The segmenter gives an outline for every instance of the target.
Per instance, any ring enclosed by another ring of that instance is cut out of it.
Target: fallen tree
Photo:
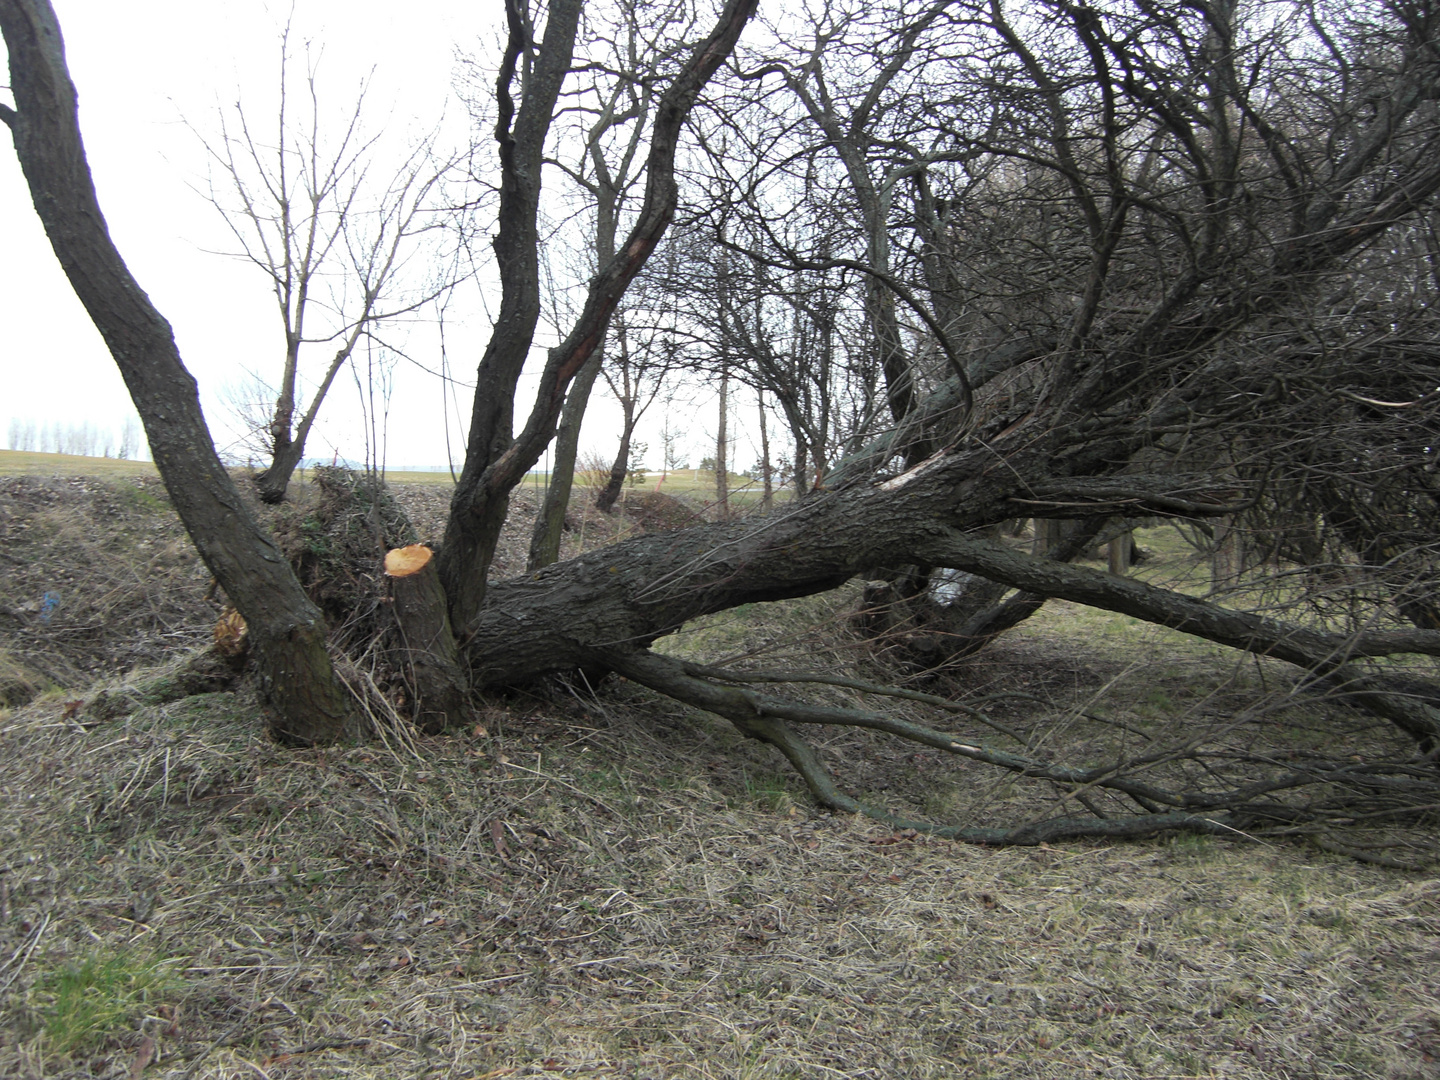
[[[999,49],[1028,73],[1036,134],[1002,154],[1059,175],[1082,222],[1062,243],[1067,301],[1022,333],[958,344],[932,315],[921,320],[943,347],[929,397],[904,407],[886,432],[861,431],[822,489],[772,515],[648,536],[585,554],[518,580],[491,582],[488,573],[511,493],[552,439],[569,387],[603,339],[611,316],[677,212],[677,143],[703,89],[734,49],[754,3],[732,0],[660,97],[651,134],[646,193],[626,239],[592,280],[577,324],[547,355],[538,397],[520,433],[512,432],[518,376],[533,343],[540,304],[536,222],[545,137],[573,57],[579,0],[551,0],[539,43],[520,0],[508,0],[508,41],[498,80],[500,319],[481,363],[467,455],[438,558],[402,590],[403,656],[427,728],[463,721],[468,693],[574,670],[611,671],[725,719],[783,752],[826,806],[903,820],[844,795],[794,724],[871,728],[1062,788],[1089,816],[1064,813],[1012,830],[935,826],[961,838],[1026,844],[1066,835],[1137,836],[1168,828],[1237,828],[1256,818],[1295,822],[1306,812],[1272,797],[1300,786],[1349,783],[1367,799],[1375,783],[1420,793],[1404,806],[1436,801],[1414,761],[1354,769],[1330,760],[1203,792],[1137,780],[1145,755],[1099,767],[1059,766],[870,710],[817,705],[753,691],[752,682],[824,682],[824,674],[703,668],[662,656],[649,647],[693,619],[741,605],[813,595],[862,577],[905,582],[905,603],[934,603],[923,583],[938,568],[966,571],[1009,600],[965,623],[982,642],[1055,597],[1116,611],[1292,665],[1300,680],[1396,724],[1427,757],[1440,735],[1436,701],[1399,686],[1364,661],[1399,654],[1440,655],[1440,633],[1426,624],[1435,552],[1395,544],[1395,520],[1434,521],[1433,448],[1397,427],[1437,413],[1434,317],[1427,308],[1376,311],[1353,302],[1354,281],[1386,278],[1365,262],[1387,239],[1430,220],[1440,180],[1435,12],[1391,10],[1382,27],[1351,29],[1355,49],[1368,42],[1365,108],[1347,99],[1327,141],[1303,137],[1314,118],[1236,78],[1234,6],[1219,2],[1173,18],[1140,5],[1123,16],[1170,43],[1149,53],[1089,9],[1056,5],[1045,17],[1072,34],[1094,98],[1090,117],[1070,117],[1063,86],[994,9],[982,11]],[[318,744],[343,734],[348,710],[328,663],[319,613],[241,506],[204,433],[192,387],[165,328],[109,244],[85,165],[55,17],[43,0],[0,0],[17,106],[2,109],[54,247],[127,375],[164,479],[201,553],[249,625],[277,737]],[[1200,523],[1243,518],[1282,490],[1318,491],[1323,476],[1329,500],[1292,496],[1289,511],[1331,515],[1361,577],[1381,587],[1418,628],[1396,629],[1375,605],[1371,626],[1330,626],[1276,617],[1011,550],[991,535],[1015,517],[1070,520],[1159,515]],[[793,264],[863,272],[867,293],[888,282],[921,314],[925,301],[876,266],[828,256]],[[1352,404],[1341,453],[1325,455],[1324,403],[1335,396]],[[1154,64],[1159,53],[1189,45],[1196,85],[1176,86]],[[1140,810],[1124,817],[1090,808],[1090,791],[1116,792]],[[1368,464],[1386,456],[1384,505],[1363,494]],[[1400,386],[1367,358],[1408,356]],[[994,126],[974,137],[972,151],[994,153]],[[1367,573],[1375,552],[1407,572]],[[735,72],[741,85],[765,79],[766,70]]]

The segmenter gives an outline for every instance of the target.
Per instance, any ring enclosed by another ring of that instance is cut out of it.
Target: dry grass
[[[82,477],[50,478],[36,475],[0,478],[0,653],[29,672],[32,686],[83,687],[96,677],[151,663],[205,641],[215,608],[204,600],[210,577],[173,513],[158,476],[137,474],[109,480]]]
[[[1365,865],[1297,843],[1186,837],[1144,844],[993,850],[948,843],[818,811],[776,753],[707,718],[619,684],[593,700],[564,692],[492,702],[475,728],[452,736],[294,753],[264,742],[255,704],[242,693],[195,696],[109,720],[51,699],[0,713],[0,1075],[34,1078],[562,1077],[670,1078],[1109,1077],[1423,1078],[1440,1075],[1440,886],[1433,878]],[[1073,708],[1107,688],[1108,715],[1142,731],[1164,730],[1251,688],[1210,650],[1056,604],[1024,635],[967,670],[968,693],[1027,693],[995,703],[996,718],[1063,754],[1111,744]],[[943,814],[1024,815],[1037,797],[973,768],[864,736],[833,732],[821,745],[865,796]],[[711,660],[761,645],[770,659],[853,666],[864,660],[837,627],[847,599],[840,596],[728,613],[690,629],[672,647]],[[422,539],[442,517],[447,492],[439,485],[401,492]],[[1328,712],[1307,718],[1316,740],[1372,738]],[[111,682],[112,697],[164,682],[165,667]],[[158,515],[118,516],[113,533],[157,525]],[[504,559],[523,559],[524,522],[505,540]],[[104,506],[115,490],[103,487],[63,508]]]
[[[250,705],[228,693],[191,699],[84,730],[52,706],[31,706],[0,725],[0,844],[5,852],[0,969],[0,1075],[123,1076],[148,1052],[151,1077],[611,1076],[616,1077],[1419,1077],[1436,1075],[1429,1055],[1440,1051],[1440,885],[1300,848],[1196,839],[1141,845],[996,851],[895,834],[866,821],[818,815],[768,752],[646,697],[616,692],[602,704],[517,699],[487,718],[488,728],[391,754],[373,746],[294,754],[261,741]],[[69,965],[135,955],[168,959],[169,985],[64,1056],[52,1052],[53,974]]]

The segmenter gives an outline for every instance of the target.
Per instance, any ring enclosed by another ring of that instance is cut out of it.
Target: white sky
[[[113,237],[137,279],[174,328],[183,359],[201,384],[203,405],[221,448],[227,413],[218,394],[248,368],[274,371],[283,357],[282,326],[265,278],[256,268],[219,254],[236,246],[218,213],[195,189],[206,187],[207,158],[192,127],[211,136],[218,130],[217,111],[242,96],[260,116],[275,90],[280,32],[289,4],[256,0],[53,0],[62,25],[71,73],[80,94],[82,130],[99,197]],[[0,132],[0,359],[7,389],[0,401],[0,438],[12,417],[41,424],[90,422],[117,430],[131,406],[113,362],[61,272],[35,215],[8,137]],[[342,112],[372,68],[367,116],[390,135],[428,130],[442,113],[458,123],[465,110],[450,97],[456,50],[488,56],[504,16],[500,0],[459,3],[448,0],[296,0],[292,39],[323,44],[319,89]],[[390,465],[445,464],[440,383],[402,366],[390,414],[388,458]],[[308,456],[363,456],[355,382],[340,376],[307,447]],[[490,327],[476,288],[455,301],[446,335],[454,375],[469,383]],[[613,409],[596,399],[583,443],[609,456],[619,435]],[[692,432],[697,461],[714,418],[674,417],[671,426]],[[659,466],[659,418],[638,436],[651,444],[647,464]],[[734,466],[748,465],[755,455],[741,446]],[[461,411],[468,416],[469,393],[461,390]],[[464,447],[452,433],[457,462]]]

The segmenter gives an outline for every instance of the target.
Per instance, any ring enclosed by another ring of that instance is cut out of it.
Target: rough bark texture
[[[388,552],[383,566],[390,581],[395,614],[403,643],[403,656],[413,695],[413,717],[420,728],[428,733],[438,733],[451,723],[461,723],[468,713],[468,680],[461,665],[432,551],[420,544]]]
[[[351,355],[363,323],[351,331],[349,339],[332,359],[319,385],[313,393],[310,404],[293,434],[287,429],[282,436],[273,434],[280,429],[280,409],[271,431],[274,439],[271,464],[254,478],[262,501],[272,505],[282,502],[294,473],[303,460],[307,441],[323,402],[337,375]],[[287,376],[293,382],[294,376],[287,359]],[[293,415],[293,398],[292,405],[284,411],[287,417]]]
[[[170,327],[134,279],[111,240],[95,194],[79,130],[76,93],[66,68],[61,33],[53,11],[45,0],[0,0],[0,26],[7,44],[16,109],[0,113],[9,128],[38,213],[62,267],[118,365],[143,424],[155,460],[170,497],[204,561],[248,624],[272,731],[277,738],[296,743],[330,742],[342,735],[350,714],[349,699],[333,675],[322,614],[304,593],[283,555],[251,516],[214,449],[200,409],[196,383],[182,363]]]
[[[500,232],[496,242],[503,288],[500,319],[480,367],[466,463],[455,494],[440,557],[440,572],[455,624],[467,624],[485,602],[485,578],[508,507],[508,495],[540,457],[553,434],[570,383],[599,346],[618,303],[670,225],[679,196],[673,168],[681,129],[703,86],[727,58],[756,7],[757,0],[729,0],[711,33],[697,48],[658,103],[647,164],[647,188],[634,225],[618,252],[591,281],[583,311],[567,338],[548,353],[536,403],[520,435],[511,438],[514,387],[532,341],[539,307],[536,213],[544,139],[573,47],[580,0],[553,0],[544,38],[512,133],[509,85],[525,35],[522,14],[510,0],[511,40],[499,80],[501,112],[497,130],[502,160]]]
[[[533,528],[527,568],[533,571],[552,564],[558,560],[566,516],[573,489],[580,434],[584,416],[594,384],[599,375],[603,354],[597,351],[572,384],[557,430],[553,462],[544,498]]]
[[[483,684],[504,684],[575,667],[608,666],[618,650],[641,650],[696,617],[748,603],[778,600],[829,590],[858,575],[877,576],[900,565],[917,564],[968,571],[1032,594],[1015,600],[1021,610],[1049,595],[1127,614],[1227,645],[1278,658],[1317,676],[1341,681],[1351,699],[1428,743],[1440,729],[1440,713],[1422,701],[1396,694],[1346,665],[1354,658],[1404,652],[1440,655],[1440,631],[1389,632],[1355,636],[1324,633],[1211,603],[1144,583],[1021,553],[971,534],[1014,517],[1017,501],[1031,494],[1051,472],[1052,457],[1040,447],[1010,454],[999,468],[990,448],[939,456],[894,480],[816,495],[779,515],[640,538],[581,556],[525,579],[494,584],[484,608],[462,634],[476,679]],[[1095,517],[1154,509],[1175,500],[1162,492],[1148,493],[1141,477],[1123,489],[1079,477],[1069,482],[1070,497],[1056,502],[1087,503]]]
[[[1132,533],[1126,532],[1109,540],[1106,546],[1108,570],[1113,574],[1123,576],[1127,574],[1131,565],[1131,550],[1133,543]]]
[[[622,493],[625,479],[629,471],[629,462],[634,424],[628,410],[622,429],[622,436],[616,456],[612,464],[605,484],[597,495],[595,506],[606,514],[612,512]]]
[[[287,445],[282,449],[277,447],[273,453],[271,464],[253,477],[262,502],[273,505],[284,501],[290,480],[303,458],[304,450],[303,442],[291,442],[287,440]]]

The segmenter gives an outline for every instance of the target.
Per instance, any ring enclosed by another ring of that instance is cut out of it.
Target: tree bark
[[[719,520],[726,521],[730,517],[728,474],[729,466],[728,451],[728,371],[722,367],[719,391],[719,407],[715,461],[716,514]]]
[[[531,572],[558,561],[565,520],[573,489],[580,434],[589,398],[603,362],[603,351],[598,351],[581,371],[571,386],[557,431],[553,461],[548,486],[533,528],[527,568]]]
[[[493,244],[503,292],[498,317],[478,369],[465,461],[452,501],[440,555],[440,574],[454,618],[479,605],[484,595],[485,579],[509,505],[509,494],[543,452],[543,444],[531,455],[511,455],[503,476],[497,475],[513,446],[514,397],[519,376],[530,349],[540,312],[538,211],[544,146],[563,81],[568,72],[583,0],[550,0],[544,36],[537,50],[530,38],[524,0],[506,0],[509,39],[497,82],[498,117],[495,131],[501,166],[499,229]],[[521,100],[517,113],[511,91],[522,55],[526,58]],[[574,373],[590,358],[588,350]],[[563,399],[565,385],[556,388]]]
[[[762,512],[768,513],[773,507],[774,498],[773,485],[773,475],[767,426],[767,420],[763,392],[759,396],[758,418],[761,449]]]
[[[384,570],[390,581],[395,615],[402,638],[403,654],[413,696],[413,717],[422,731],[433,734],[444,730],[448,725],[461,722],[468,711],[468,680],[462,667],[431,549],[421,544],[390,550],[384,559]]]
[[[610,469],[606,483],[597,495],[595,505],[603,512],[611,514],[623,491],[624,482],[629,469],[629,463],[634,425],[633,412],[627,399],[620,444]]]
[[[1353,636],[1322,633],[1098,571],[1026,555],[971,535],[1015,516],[1017,502],[1043,487],[1051,455],[1041,446],[1008,454],[1005,469],[989,469],[995,450],[987,447],[933,459],[895,480],[833,492],[821,492],[768,519],[710,524],[675,533],[642,537],[583,555],[528,578],[494,584],[485,607],[464,631],[472,671],[480,684],[505,684],[576,667],[605,667],[616,649],[643,649],[691,619],[744,604],[792,598],[832,589],[855,576],[876,576],[876,570],[911,564],[960,569],[1026,591],[1022,607],[1048,595],[1127,614],[1226,645],[1270,656],[1343,684],[1350,699],[1426,742],[1440,732],[1440,711],[1414,699],[1404,699],[1349,665],[1356,658],[1411,651],[1440,656],[1440,631],[1387,632]],[[1140,481],[1122,490],[1076,477],[1065,497],[1053,481],[1048,493],[1068,508],[1086,502],[1093,517],[1155,512],[1174,500]],[[1091,496],[1109,490],[1112,503]]]
[[[293,434],[287,429],[282,436],[275,436],[271,465],[254,477],[262,501],[268,504],[277,504],[283,501],[294,472],[301,464],[309,434],[316,420],[322,404],[337,375],[351,355],[365,323],[361,322],[353,329],[349,338],[332,359],[320,384],[315,390],[310,404]],[[280,420],[278,411],[274,431],[279,431]],[[287,417],[293,415],[293,407],[286,412]]]
[[[508,495],[538,459],[551,438],[570,383],[602,342],[612,316],[629,285],[644,266],[672,221],[679,197],[674,168],[680,131],[702,88],[729,55],[756,6],[758,0],[728,0],[709,36],[697,47],[657,104],[648,159],[646,191],[633,228],[617,253],[591,281],[583,311],[567,338],[548,353],[537,399],[521,434],[512,437],[513,398],[519,374],[530,348],[539,311],[539,294],[536,215],[545,136],[572,53],[580,0],[552,0],[546,30],[513,131],[509,88],[520,53],[529,47],[519,0],[507,0],[511,37],[498,83],[501,110],[497,131],[502,163],[500,233],[495,242],[502,281],[501,316],[480,368],[464,469],[452,501],[439,568],[455,625],[466,625],[482,607],[487,573],[508,509]]]
[[[8,48],[15,109],[3,108],[36,208],[63,269],[116,361],[142,421],[156,463],[170,497],[203,560],[248,624],[272,735],[284,741],[305,744],[335,741],[345,732],[351,713],[348,695],[335,678],[326,644],[326,629],[320,610],[308,599],[282,553],[250,514],[216,453],[200,409],[196,383],[181,361],[170,327],[134,279],[112,241],[96,197],[78,125],[76,92],[67,71],[59,25],[47,0],[0,0],[0,27]]]

